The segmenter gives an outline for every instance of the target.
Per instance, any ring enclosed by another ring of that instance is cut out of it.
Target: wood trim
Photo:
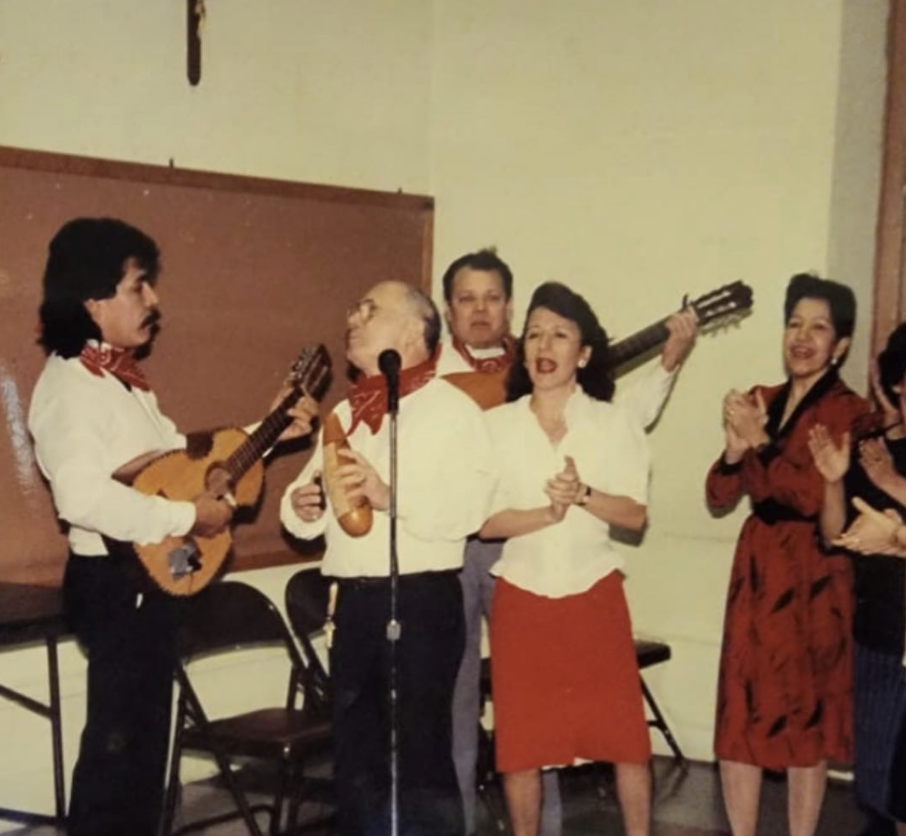
[[[423,215],[423,258],[422,269],[421,288],[430,298],[433,290],[433,238],[434,222],[433,213],[428,212]],[[440,312],[442,318],[444,313]]]
[[[0,166],[119,180],[200,188],[221,191],[282,195],[334,203],[350,203],[433,211],[435,201],[430,196],[333,186],[181,168],[126,162],[0,146]],[[430,227],[430,219],[425,224]]]
[[[890,0],[887,45],[887,81],[881,187],[877,225],[874,285],[874,312],[871,337],[871,356],[875,356],[883,347],[889,334],[904,317],[904,299],[906,292],[904,285],[904,254],[906,248],[906,215],[904,211],[904,185],[906,181],[906,0]]]

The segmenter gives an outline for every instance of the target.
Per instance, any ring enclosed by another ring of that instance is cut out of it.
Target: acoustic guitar
[[[751,287],[740,281],[735,281],[707,293],[687,303],[693,309],[701,332],[745,315],[751,310],[753,303],[753,292]],[[666,324],[669,315],[624,339],[608,344],[612,367],[617,374],[621,373],[630,363],[667,340],[669,333]],[[504,403],[507,369],[498,372],[485,374],[477,374],[473,372],[458,372],[444,375],[444,379],[461,389],[484,410]]]
[[[203,437],[207,443],[195,444],[191,436],[187,450],[176,450],[152,457],[141,457],[117,471],[113,476],[143,493],[176,500],[191,501],[205,492],[227,497],[237,507],[253,507],[258,501],[264,482],[263,457],[292,420],[286,413],[304,391],[315,397],[321,396],[330,376],[330,359],[324,345],[304,349],[294,364],[288,379],[290,392],[250,435],[240,428],[221,429]],[[211,537],[194,535],[172,536],[156,544],[110,544],[114,551],[121,551],[124,545],[132,552],[148,578],[163,591],[176,596],[190,596],[202,590],[221,570],[230,552],[233,537],[229,528]],[[193,448],[204,447],[203,453]]]

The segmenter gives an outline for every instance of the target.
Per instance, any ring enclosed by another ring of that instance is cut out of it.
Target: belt
[[[771,525],[784,521],[815,522],[815,516],[807,516],[788,506],[783,505],[775,500],[769,498],[753,504],[753,514],[766,524]]]
[[[353,577],[337,577],[336,581],[341,589],[347,588],[352,589],[362,589],[389,586],[391,580],[389,576],[357,576]],[[458,576],[460,569],[451,569],[447,570],[429,571],[403,574],[399,575],[398,582],[406,584],[419,581],[434,580]]]

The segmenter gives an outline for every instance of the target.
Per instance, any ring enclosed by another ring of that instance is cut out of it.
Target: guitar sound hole
[[[199,559],[199,550],[194,540],[188,538],[183,544],[169,552],[168,557],[169,570],[172,578],[177,579],[187,576],[201,569],[201,563]]]

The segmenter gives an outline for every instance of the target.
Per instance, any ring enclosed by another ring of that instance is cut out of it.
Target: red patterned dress
[[[772,770],[812,766],[823,760],[849,761],[852,753],[852,646],[853,584],[851,563],[844,554],[824,552],[819,544],[816,523],[823,497],[823,479],[814,467],[808,445],[809,428],[822,422],[837,440],[867,415],[868,403],[847,388],[832,369],[814,385],[782,427],[780,423],[791,385],[760,388],[768,408],[767,432],[772,441],[757,452],[749,450],[739,464],[729,467],[720,458],[709,470],[706,484],[707,502],[713,510],[730,510],[747,493],[752,503],[752,514],[745,521],[737,544],[728,591],[718,687],[715,750],[718,759],[752,764]]]

